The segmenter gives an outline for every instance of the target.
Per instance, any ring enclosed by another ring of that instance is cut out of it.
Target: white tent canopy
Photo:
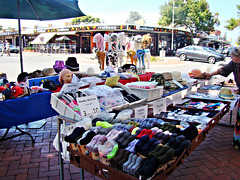
[[[68,37],[66,36],[62,36],[58,38],[57,37],[56,41],[64,41],[64,40],[68,41],[72,40]]]
[[[32,44],[47,44],[50,39],[54,36],[56,35],[55,31],[54,33],[42,33],[37,36],[31,43]]]

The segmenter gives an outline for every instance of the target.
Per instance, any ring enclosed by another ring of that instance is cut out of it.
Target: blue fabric
[[[0,102],[0,129],[4,128],[8,128],[14,126],[24,124],[35,121],[54,116],[59,114],[51,107],[50,101],[51,95],[52,92],[41,92],[43,93],[33,94],[29,96],[13,99],[8,100]]]
[[[188,86],[184,86],[183,88],[180,88],[174,91],[170,91],[169,93],[162,95],[163,98],[171,95],[178,92],[188,88]]]

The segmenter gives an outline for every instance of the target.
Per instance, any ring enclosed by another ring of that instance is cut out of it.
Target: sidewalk
[[[27,179],[52,180],[59,180],[59,174],[58,153],[53,147],[52,143],[57,131],[57,122],[56,117],[47,118],[47,123],[40,129],[25,129],[25,131],[31,133],[35,140],[35,144],[32,148],[30,137],[26,135],[23,135],[0,143],[0,180],[23,180]],[[238,180],[240,176],[240,155],[239,150],[234,149],[231,145],[233,133],[233,127],[218,125],[216,125],[207,136],[206,140],[199,145],[185,161],[182,165],[169,176],[169,180],[210,179],[223,180],[234,179]],[[75,180],[80,179],[80,169],[64,161],[64,174],[66,180]],[[99,178],[85,172],[85,180],[99,180]],[[220,122],[227,124],[229,123],[229,113],[227,113]],[[12,135],[16,133],[15,128],[11,128],[9,135]],[[1,129],[0,132],[0,138],[6,132]],[[232,112],[235,116],[236,111]],[[233,119],[233,125],[234,123],[234,118]]]

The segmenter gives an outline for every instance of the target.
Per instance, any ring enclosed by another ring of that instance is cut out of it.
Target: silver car
[[[188,59],[191,60],[201,61],[208,62],[211,64],[213,64],[218,61],[222,61],[225,60],[225,56],[215,51],[210,50],[209,48],[195,45],[190,45],[192,46],[187,46],[183,48],[179,49],[177,49],[176,54],[176,56],[180,58],[181,61],[184,61]]]

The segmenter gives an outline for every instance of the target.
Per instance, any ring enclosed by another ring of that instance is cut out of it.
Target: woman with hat
[[[214,75],[221,75],[225,77],[226,77],[231,73],[235,74],[234,75],[234,78],[238,88],[238,92],[239,94],[240,84],[240,47],[236,47],[231,50],[230,55],[232,60],[226,65],[220,68],[216,71],[212,73],[203,73],[205,74],[207,79]],[[233,141],[233,145],[236,149],[240,149],[240,102],[239,104],[237,116],[236,123],[234,131]]]

